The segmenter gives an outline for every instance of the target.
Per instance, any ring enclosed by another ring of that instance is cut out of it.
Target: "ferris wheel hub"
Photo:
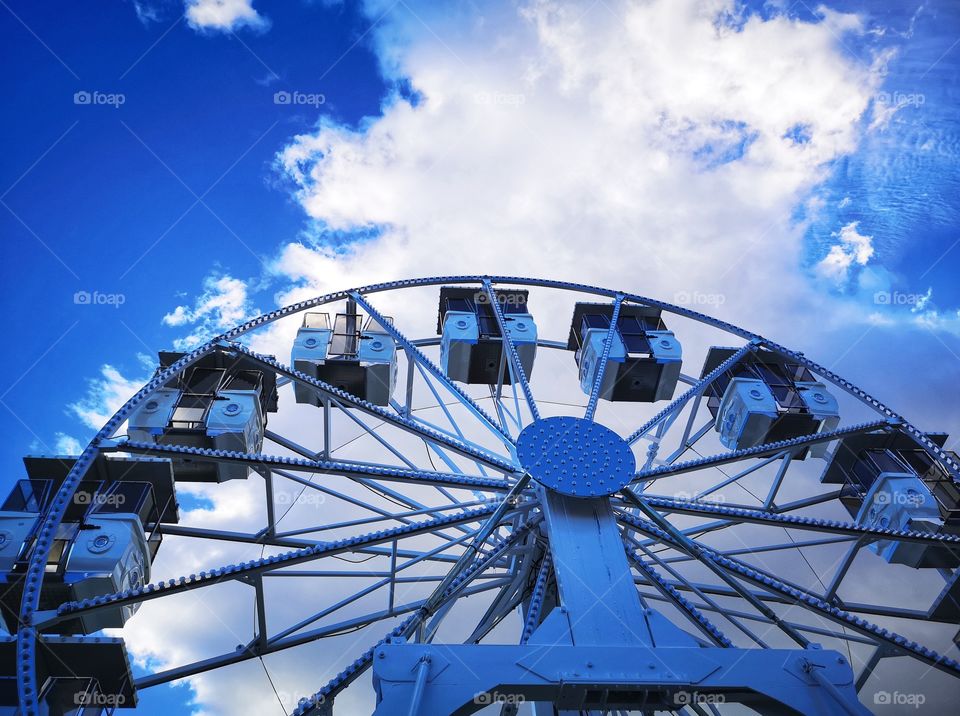
[[[523,430],[517,439],[517,455],[525,470],[540,484],[558,493],[581,498],[610,495],[625,487],[633,478],[636,468],[635,458],[629,444],[615,432],[604,426],[587,419],[564,416],[545,418],[532,423]]]

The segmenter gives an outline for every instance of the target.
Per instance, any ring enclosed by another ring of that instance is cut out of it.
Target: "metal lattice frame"
[[[351,629],[405,616],[389,633],[295,710],[300,715],[331,708],[334,697],[371,666],[375,652],[401,639],[429,645],[444,614],[463,596],[498,590],[469,641],[477,643],[519,605],[525,613],[518,642],[524,648],[557,600],[553,561],[543,526],[550,497],[530,479],[516,458],[516,436],[526,423],[540,419],[540,410],[508,332],[493,287],[524,286],[563,290],[610,299],[615,317],[626,303],[658,308],[720,330],[746,341],[733,355],[702,379],[681,378],[690,387],[628,436],[627,442],[649,441],[647,456],[632,484],[609,499],[644,609],[652,602],[668,604],[703,637],[703,646],[732,649],[735,642],[707,617],[725,619],[750,646],[767,647],[771,628],[805,649],[815,635],[875,647],[874,655],[856,680],[860,689],[882,657],[907,655],[953,676],[960,676],[960,663],[862,618],[861,614],[925,621],[926,612],[881,604],[845,603],[838,595],[849,567],[861,549],[872,540],[887,539],[960,547],[960,538],[950,535],[877,529],[800,514],[837,497],[836,492],[778,505],[777,497],[797,450],[852,435],[880,431],[907,435],[959,482],[960,466],[927,436],[887,406],[826,368],[772,341],[696,311],[637,295],[573,283],[498,276],[448,276],[383,283],[317,297],[262,315],[204,344],[158,374],[129,400],[93,438],[65,479],[41,525],[26,575],[17,636],[17,681],[23,714],[38,714],[37,653],[45,629],[75,616],[237,580],[255,588],[259,629],[255,638],[240,650],[140,678],[134,685],[144,688],[301,645]],[[268,525],[255,535],[171,525],[163,527],[166,534],[287,548],[291,551],[93,599],[62,604],[54,613],[37,611],[45,564],[58,524],[90,464],[102,452],[121,452],[248,465],[266,478]],[[316,451],[268,430],[265,439],[300,457],[240,453],[115,439],[115,435],[134,410],[170,379],[216,349],[241,354],[284,379],[312,389],[323,399],[324,447]],[[712,428],[712,420],[694,430],[704,390],[724,371],[761,346],[803,366],[872,409],[878,419],[811,436],[691,459],[686,456]],[[406,400],[382,408],[247,348],[238,341],[249,332],[298,312],[348,299],[384,325],[408,363]],[[500,373],[511,376],[509,392],[503,382],[491,390],[489,411],[446,375],[421,349],[437,342],[435,338],[413,340],[384,319],[371,300],[372,294],[399,289],[455,284],[476,286],[490,298],[505,341]],[[264,578],[304,574],[332,578],[352,573],[290,571],[292,567],[346,552],[390,558],[390,570],[371,586],[274,635],[267,634]],[[330,542],[303,537],[331,525],[279,532],[270,487],[275,477],[349,501],[374,515],[340,524],[344,529],[391,519],[401,525]],[[847,551],[823,591],[801,587],[740,557],[832,544]],[[328,428],[333,411],[347,416],[405,466],[332,459]],[[819,532],[809,540],[745,545],[743,549],[718,549],[703,540],[741,525]],[[758,505],[737,505],[703,499],[768,465],[778,466],[765,499]],[[695,496],[685,497],[657,493],[662,480],[741,464],[745,466]],[[374,431],[370,418],[421,440],[446,469],[423,469]],[[404,506],[392,513],[313,481],[315,475],[345,476]],[[395,588],[409,567],[430,563],[446,572],[410,580],[438,582],[428,598],[396,605]],[[388,608],[322,627],[310,626],[378,588],[389,592]],[[426,384],[449,424],[436,424],[415,415],[411,408],[416,375]],[[499,447],[499,451],[470,440],[443,400],[452,398]],[[594,421],[611,342],[609,334],[583,417]],[[442,505],[425,505],[402,491],[411,485],[433,488],[448,501]],[[675,425],[684,426],[677,450],[659,460],[658,448]],[[442,543],[433,549],[401,548],[403,539],[434,534]],[[788,620],[777,608],[794,604],[819,620],[817,624]],[[683,567],[697,563],[716,579],[704,582],[684,575]],[[411,713],[420,699],[430,660],[423,657]],[[678,515],[701,521],[682,529],[670,520]],[[835,688],[816,668],[810,676],[829,691]],[[565,349],[564,343],[540,339],[541,349]],[[464,461],[477,469],[467,474]]]

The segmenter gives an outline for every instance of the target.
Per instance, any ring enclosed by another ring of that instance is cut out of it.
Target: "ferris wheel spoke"
[[[393,413],[386,409],[359,398],[324,381],[309,376],[288,366],[282,364],[271,357],[255,353],[238,344],[228,344],[230,348],[243,353],[259,364],[277,373],[285,375],[300,384],[312,388],[317,392],[350,407],[357,408],[366,413],[378,417],[393,426],[413,434],[422,439],[442,445],[468,458],[478,460],[491,468],[506,473],[513,473],[516,469],[514,465],[489,452],[453,439]]]
[[[647,422],[625,439],[631,445],[668,418],[672,422],[686,403],[692,398],[698,398],[702,396],[704,390],[725,372],[734,366],[749,353],[757,349],[759,342],[752,341],[743,346],[709,373],[698,381],[685,392],[665,407]]]
[[[485,278],[482,283],[487,299],[490,303],[500,331],[503,344],[503,349],[506,356],[512,384],[519,383],[534,421],[540,420],[540,415],[535,401],[524,369],[522,365],[513,340],[507,328],[502,308],[490,280]]]
[[[630,488],[625,488],[622,493],[642,511],[650,522],[645,521],[623,513],[621,518],[646,531],[653,536],[664,538],[679,550],[698,558],[699,562],[724,581],[759,612],[768,618],[788,636],[804,649],[809,645],[809,641],[801,634],[784,622],[776,613],[755,597],[737,581],[731,577],[711,559],[704,558],[702,546],[697,542],[684,535],[671,524],[656,510],[634,495]]]
[[[393,610],[381,610],[364,614],[343,621],[279,639],[270,639],[264,644],[258,645],[254,640],[238,649],[196,662],[147,675],[135,679],[134,684],[137,689],[143,689],[174,681],[215,669],[305,645],[326,638],[334,637],[343,633],[367,627],[380,622],[419,610],[422,606],[424,600],[417,600],[408,603],[396,605]],[[464,597],[483,593],[495,589],[500,586],[494,579],[464,589],[459,596]]]
[[[703,633],[712,644],[719,647],[730,647],[734,644],[690,602],[664,580],[651,565],[644,562],[635,551],[628,547],[626,551],[628,558],[635,569]]]
[[[638,519],[629,515],[622,515],[624,519],[640,530],[681,550],[696,553],[702,565],[720,568],[721,572],[712,569],[718,576],[722,573],[729,586],[785,631],[800,636],[797,631],[791,627],[750,590],[745,590],[733,576],[753,584],[766,592],[782,597],[790,604],[801,606],[844,627],[852,629],[878,642],[883,641],[900,652],[954,676],[960,676],[960,663],[937,653],[919,644],[867,621],[765,571],[736,559],[727,557],[699,542],[685,538],[681,541],[676,539],[674,530],[661,528],[659,524]],[[806,637],[799,636],[807,643]]]
[[[594,419],[605,374],[611,351],[618,328],[618,322],[622,303],[624,299],[624,295],[618,293],[614,301],[608,330],[604,339],[603,348],[596,370],[596,375],[591,390],[584,418],[588,420]]]
[[[368,478],[382,481],[441,486],[449,488],[502,492],[510,490],[510,484],[498,479],[443,472],[407,469],[358,463],[267,455],[256,453],[251,454],[212,449],[128,441],[121,441],[102,447],[103,452],[127,452],[146,455],[179,455],[219,462],[249,465],[253,467],[280,468],[318,474],[338,475],[357,480]]]
[[[762,444],[757,446],[660,467],[639,471],[635,475],[634,482],[647,482],[696,470],[723,465],[753,457],[766,457],[779,454],[786,450],[805,447],[863,433],[867,433],[880,430],[889,431],[892,425],[886,421],[875,421],[850,426],[831,431],[775,442]]]
[[[640,543],[633,535],[625,534],[626,541],[642,551],[650,561],[655,562],[671,576],[675,583],[686,585],[693,594],[701,599],[708,606],[728,619],[737,629],[743,633],[752,641],[762,648],[770,648],[765,642],[733,615],[728,613],[710,597],[689,580],[684,578],[667,560],[660,557],[656,553]],[[671,600],[678,598],[682,602],[683,598],[676,590],[674,583],[665,579],[658,574],[650,564],[646,564],[653,574],[645,574],[652,582],[659,579],[659,584],[654,584],[664,596],[670,596]],[[721,633],[712,635],[720,638],[718,645],[725,646],[733,646],[732,642]],[[639,559],[627,546],[628,556],[632,560]],[[690,612],[687,616],[697,619],[695,610]],[[717,639],[712,637],[708,633],[708,637],[717,644]],[[715,627],[707,622],[710,628]],[[757,618],[766,621],[763,617]]]
[[[902,433],[907,435],[931,457],[942,465],[950,474],[955,482],[960,482],[960,465],[954,457],[935,443],[922,431],[911,424],[902,416],[852,383],[821,365],[809,359],[802,353],[787,348],[769,340],[762,339],[763,347],[797,362],[846,392],[885,417],[888,422],[897,426]]]
[[[240,579],[273,570],[392,541],[429,533],[441,528],[478,521],[500,510],[500,504],[468,510],[458,515],[451,515],[327,543],[239,564],[233,564],[169,581],[149,584],[142,587],[88,599],[66,602],[58,608],[57,616],[48,621],[50,625],[72,616],[130,604],[134,604],[160,597]],[[509,507],[502,509],[501,514],[508,511]]]
[[[307,699],[295,711],[296,716],[305,716],[316,713],[318,708],[331,700],[365,671],[372,662],[375,650],[389,638],[402,636],[409,637],[418,631],[425,620],[442,608],[451,599],[458,598],[473,579],[498,559],[534,526],[538,524],[539,520],[531,520],[500,541],[498,545],[486,555],[476,560],[454,580],[449,583],[441,583],[440,587],[422,602],[420,608],[375,645],[369,649],[315,694]]]
[[[420,370],[428,372],[438,380],[486,427],[494,433],[507,445],[508,449],[513,443],[511,436],[502,429],[493,418],[489,415],[458,385],[452,380],[391,322],[387,321],[359,292],[350,292],[353,299],[371,315],[403,349],[409,360],[413,360]],[[436,395],[431,382],[427,379],[427,383]],[[437,396],[438,402],[442,405],[443,401]]]
[[[739,522],[814,531],[842,535],[857,539],[891,539],[922,544],[953,545],[960,551],[960,535],[889,529],[877,527],[863,526],[853,523],[790,515],[740,507],[730,507],[724,504],[664,497],[644,496],[644,501],[650,506],[662,512],[671,512],[699,516],[728,516]]]
[[[838,639],[854,643],[872,646],[876,645],[875,641],[859,634],[840,630],[833,630],[788,620],[788,624],[799,631],[825,637]],[[763,616],[734,609],[727,606],[715,606],[708,603],[699,603],[691,601],[698,610],[714,613],[727,618],[734,617],[739,620],[759,622],[768,625],[770,623]],[[653,592],[640,592],[644,598],[654,601],[671,601],[659,593]],[[683,584],[667,582],[680,591],[692,591],[689,587]],[[758,598],[769,598],[768,593],[757,593]],[[787,603],[786,599],[777,603]],[[733,592],[729,589],[728,595]],[[697,589],[703,589],[702,585]]]

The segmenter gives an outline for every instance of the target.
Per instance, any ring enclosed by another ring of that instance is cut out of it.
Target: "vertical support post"
[[[623,546],[623,542],[608,497],[588,498],[569,497],[544,488],[541,498],[545,515],[553,565],[561,605],[568,615],[572,640],[575,645],[652,644],[652,639]]]
[[[331,436],[332,432],[331,423],[331,400],[327,397],[323,397],[323,459],[328,460],[331,454]]]
[[[395,601],[396,571],[398,540],[393,540],[391,548],[391,556],[389,593],[388,602],[388,613],[392,615],[394,611]]]
[[[416,679],[410,707],[409,716],[418,716],[420,712],[420,705],[423,698],[426,682],[429,671],[431,659],[429,655],[424,655],[420,660],[418,667]]]
[[[414,383],[414,370],[416,365],[415,361],[411,355],[406,354],[407,365],[406,382],[405,398],[403,414],[408,420],[411,416],[412,412],[412,406]]]

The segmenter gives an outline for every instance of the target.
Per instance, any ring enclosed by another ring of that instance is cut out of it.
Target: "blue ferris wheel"
[[[376,715],[497,714],[865,714],[892,694],[869,689],[919,678],[955,691],[960,663],[922,644],[933,634],[955,633],[960,622],[960,462],[942,433],[925,433],[855,385],[793,350],[697,311],[629,293],[557,281],[495,276],[446,276],[384,283],[317,297],[260,316],[187,353],[161,352],[155,376],[114,415],[79,456],[24,457],[25,472],[0,509],[0,575],[4,624],[1,710],[26,715],[112,713],[134,708],[143,689],[328,641],[343,655],[342,671],[286,705],[295,715],[339,713],[348,693],[364,688]],[[121,627],[186,591],[220,589],[247,586],[255,630],[237,649],[134,677]],[[178,486],[259,483],[260,529],[227,531],[179,523]],[[260,552],[254,558],[185,575],[163,572],[163,540],[191,541],[197,554],[221,542]],[[265,334],[291,338],[289,363],[254,349]],[[281,625],[291,595],[309,593],[309,613]]]

